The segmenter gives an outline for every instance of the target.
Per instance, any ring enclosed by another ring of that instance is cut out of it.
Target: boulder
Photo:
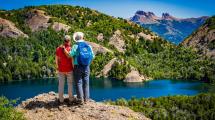
[[[132,71],[127,74],[125,80],[124,78],[124,82],[141,82],[150,80],[153,79],[140,74],[139,71],[135,70],[130,70]]]
[[[1,18],[0,19],[0,35],[4,37],[8,37],[15,38],[22,36],[24,37],[28,37],[28,35],[24,34],[22,31],[17,28],[16,28],[15,24],[8,20]]]
[[[65,24],[57,22],[54,22],[52,26],[52,29],[56,30],[54,31],[59,31],[64,30],[62,31],[68,32],[68,31],[71,27]]]
[[[88,27],[92,25],[92,21],[91,20],[87,22],[86,27]]]

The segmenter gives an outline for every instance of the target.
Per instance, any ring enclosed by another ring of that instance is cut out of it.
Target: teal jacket
[[[77,56],[78,55],[77,51],[78,45],[76,44],[75,43],[72,47],[72,48],[69,53],[70,56],[73,57],[73,58],[74,62],[73,60],[74,65],[78,65]],[[95,55],[93,51],[91,45],[90,47],[92,51],[93,57],[94,59]],[[79,42],[86,42],[83,40],[78,40],[80,41],[76,41]]]

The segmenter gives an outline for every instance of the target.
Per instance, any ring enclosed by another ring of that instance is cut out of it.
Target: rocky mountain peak
[[[132,21],[136,21],[148,23],[150,24],[156,22],[157,19],[161,19],[160,18],[156,16],[153,12],[147,12],[139,10],[140,11],[137,11],[133,17],[131,19]]]
[[[173,20],[178,19],[172,16],[168,13],[162,13],[162,19],[167,20]]]
[[[155,17],[155,14],[152,12],[138,11],[137,10],[136,15],[138,15],[143,16],[147,18],[151,18]]]
[[[143,18],[148,19],[153,19],[151,20],[155,19],[158,19],[158,17],[152,12],[138,11],[134,14],[137,15]]]

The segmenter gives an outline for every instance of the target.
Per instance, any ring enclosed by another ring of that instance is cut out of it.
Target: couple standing
[[[84,34],[81,32],[75,32],[73,36],[75,43],[71,49],[71,37],[67,34],[64,38],[64,44],[60,46],[56,49],[56,62],[58,73],[58,77],[59,83],[58,88],[59,98],[59,102],[62,103],[64,102],[64,96],[63,98],[64,90],[64,85],[65,79],[67,79],[68,89],[69,100],[71,103],[74,99],[72,91],[73,81],[74,79],[78,102],[81,104],[86,103],[89,99],[89,84],[90,68],[90,64],[92,60],[95,56],[93,52],[92,47],[84,41]]]

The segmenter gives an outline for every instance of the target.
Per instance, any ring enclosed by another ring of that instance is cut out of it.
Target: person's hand
[[[58,46],[61,48],[65,48],[65,46],[63,45]]]
[[[56,76],[58,74],[58,70],[56,70],[55,72]]]
[[[55,69],[55,74],[58,74],[58,64]]]

